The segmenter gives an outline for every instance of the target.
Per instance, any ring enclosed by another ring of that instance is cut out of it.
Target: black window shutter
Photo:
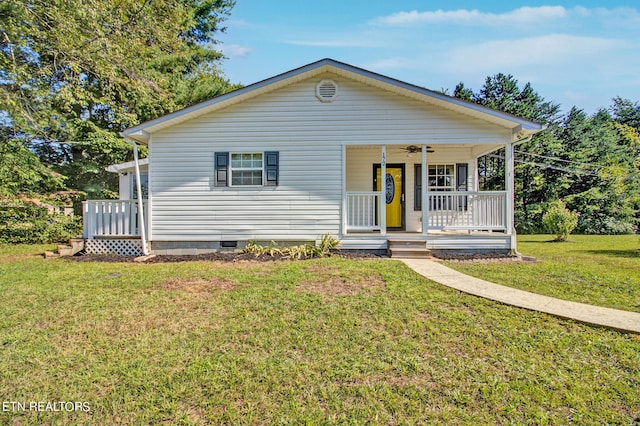
[[[228,176],[229,174],[229,152],[215,152],[215,187],[224,187],[229,186]]]
[[[468,163],[457,163],[456,166],[456,191],[467,191],[468,189],[467,181],[468,177]],[[460,197],[458,203],[458,209],[466,211],[468,203],[467,196],[463,197]]]
[[[468,163],[459,163],[455,165],[457,169],[456,172],[457,179],[456,186],[456,191],[467,191],[468,167]]]
[[[265,162],[265,186],[277,186],[279,181],[279,152],[275,151],[264,152]]]

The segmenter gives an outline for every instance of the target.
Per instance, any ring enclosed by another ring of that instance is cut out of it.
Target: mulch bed
[[[531,263],[535,263],[536,259],[531,257],[516,255],[496,253],[486,253],[464,254],[451,254],[439,253],[432,256],[435,258],[442,261],[465,262],[504,262],[517,261]]]
[[[243,261],[264,262],[291,260],[291,258],[281,254],[265,254],[258,256],[252,253],[236,252],[217,252],[197,255],[158,255],[145,260],[139,263],[165,263],[195,261],[208,261],[239,262]],[[536,259],[530,257],[506,254],[494,253],[456,254],[435,253],[431,256],[436,260],[460,262],[502,262],[517,261],[535,263]],[[81,252],[73,257],[64,257],[68,260],[80,262],[111,262],[125,263],[134,262],[136,258],[132,256],[125,256],[109,254],[88,254]],[[380,258],[387,257],[365,252],[333,250],[331,256],[354,259]],[[306,260],[305,257],[299,260]]]
[[[145,260],[139,263],[164,263],[194,261],[211,261],[234,262],[244,261],[267,262],[290,260],[290,258],[281,254],[275,254],[273,255],[265,254],[258,256],[252,253],[232,252],[217,252],[197,255],[158,255]],[[135,257],[109,254],[87,254],[82,252],[77,255],[69,257],[64,258],[71,261],[86,262],[134,262]],[[332,256],[346,258],[377,258],[382,257],[377,255],[369,253],[357,253],[337,250],[332,252]],[[306,260],[305,258],[300,260]]]

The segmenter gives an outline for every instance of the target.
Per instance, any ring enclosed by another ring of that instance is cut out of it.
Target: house
[[[513,147],[544,128],[541,124],[487,108],[330,59],[324,59],[125,130],[121,134],[128,142],[148,145],[148,159],[138,162],[143,197],[136,201],[135,162],[115,165],[108,169],[120,174],[120,199],[85,202],[85,238],[113,251],[128,241],[140,244],[141,233],[153,253],[196,253],[243,246],[248,240],[293,243],[316,240],[327,233],[339,238],[344,249],[387,249],[392,242],[435,250],[475,250],[508,251],[516,249],[513,213]],[[506,191],[479,191],[477,158],[501,148],[506,148]],[[143,207],[146,227],[140,227],[139,204]]]

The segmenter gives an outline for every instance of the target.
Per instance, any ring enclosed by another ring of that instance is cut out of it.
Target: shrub
[[[542,219],[543,224],[548,232],[555,235],[554,241],[566,241],[568,237],[578,224],[579,215],[577,212],[569,211],[566,207],[565,203],[562,200],[558,200],[551,203],[548,208]]]
[[[82,221],[80,217],[72,217],[56,214],[48,214],[46,208],[42,207],[30,202],[25,202],[17,200],[0,204],[0,243],[9,244],[26,244],[49,243],[66,242],[70,238],[76,237],[82,234]]]

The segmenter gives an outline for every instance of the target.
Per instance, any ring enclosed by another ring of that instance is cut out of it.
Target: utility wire
[[[547,169],[560,171],[577,174],[592,176],[599,176],[596,172],[592,171],[572,169],[557,166],[550,164],[544,163],[540,163],[529,161],[514,159],[514,162],[522,164],[528,164],[538,166],[544,169]],[[499,159],[504,161],[504,156],[497,155],[493,154],[490,154],[486,157]]]
[[[569,160],[562,159],[560,158],[525,152],[525,151],[514,150],[514,152],[521,154],[547,159],[555,161],[557,161],[569,163],[582,165],[592,167],[599,169],[603,168],[604,166],[591,163],[586,163]]]

